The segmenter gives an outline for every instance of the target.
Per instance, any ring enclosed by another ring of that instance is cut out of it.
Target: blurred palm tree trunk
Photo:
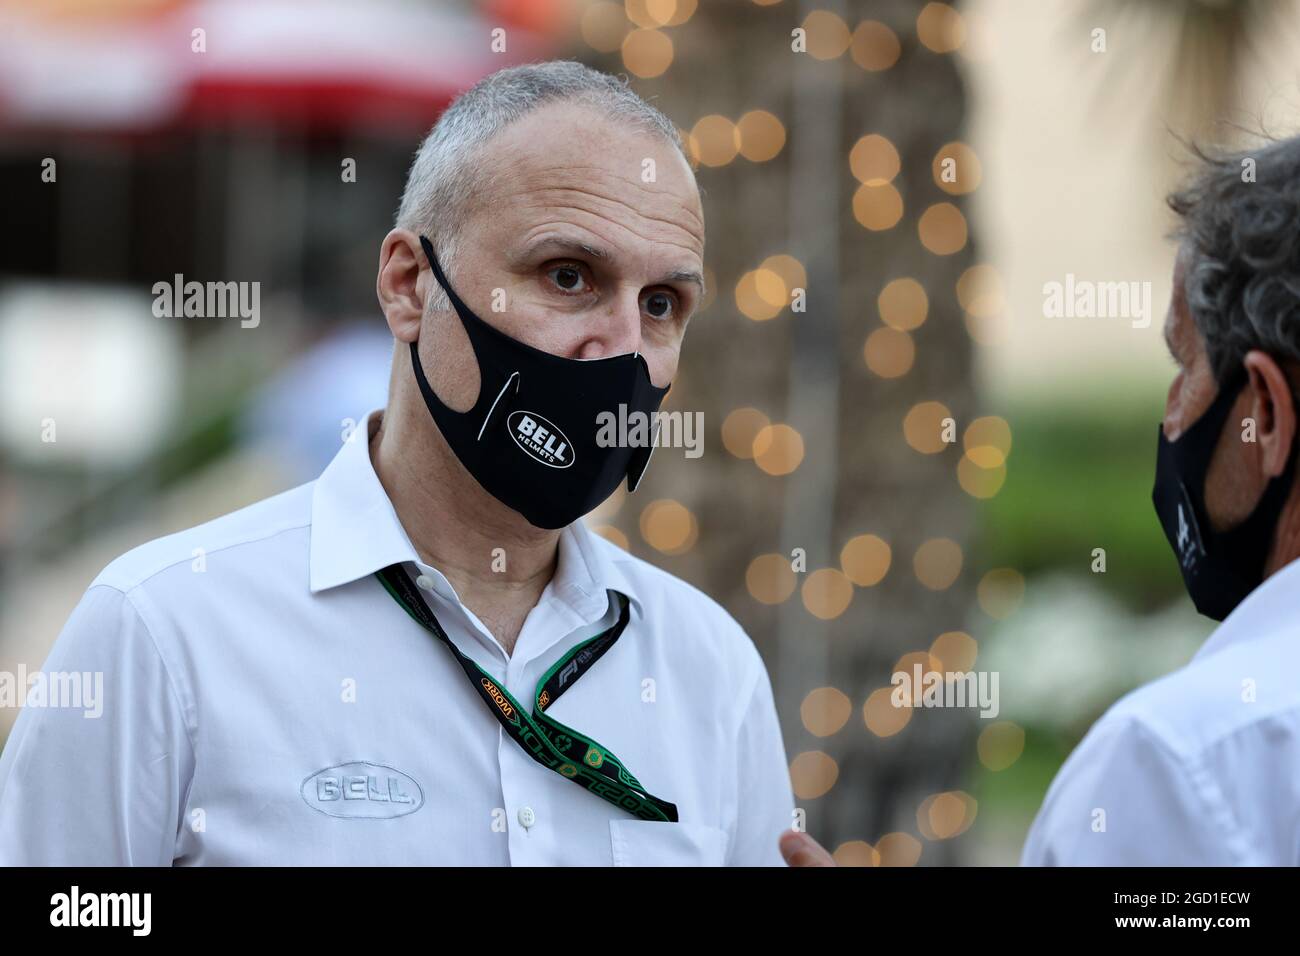
[[[942,400],[963,424],[973,409],[969,341],[954,292],[957,279],[974,258],[972,243],[953,256],[935,257],[918,242],[917,217],[931,203],[952,199],[934,184],[930,165],[939,147],[961,137],[966,94],[952,57],[931,52],[917,43],[915,22],[924,0],[848,0],[837,5],[787,2],[763,8],[745,0],[702,2],[688,24],[671,31],[676,58],[666,75],[633,84],[686,130],[708,113],[736,119],[750,109],[768,109],[784,122],[789,139],[778,157],[760,164],[740,158],[722,167],[697,171],[705,192],[706,260],[718,298],[690,327],[672,405],[706,412],[707,455],[697,463],[661,451],[633,510],[662,495],[679,498],[699,517],[699,543],[683,557],[654,559],[700,586],[735,614],[762,651],[773,677],[789,755],[821,749],[838,763],[839,779],[823,797],[799,797],[811,833],[832,849],[848,839],[872,842],[894,829],[917,834],[916,807],[930,793],[957,788],[972,754],[969,713],[917,712],[904,732],[884,740],[871,735],[861,716],[866,695],[888,683],[895,661],[907,651],[926,650],[938,634],[963,628],[970,599],[969,572],[941,594],[923,590],[912,573],[911,556],[921,541],[941,535],[965,543],[969,525],[968,500],[955,481],[956,451],[922,456],[903,442],[902,420],[917,401]],[[880,586],[858,590],[844,615],[824,622],[806,610],[798,590],[777,608],[760,604],[746,591],[745,568],[759,554],[805,549],[808,571],[839,566],[839,552],[849,537],[877,533],[893,547],[894,565]],[[915,333],[916,365],[906,376],[886,381],[870,373],[863,359],[863,341],[881,322],[875,302],[885,282],[900,275],[916,277],[930,294],[929,319]],[[896,66],[868,74],[846,54],[832,61],[791,52],[791,32],[814,9],[833,9],[852,29],[865,19],[883,21],[898,34],[903,49]],[[849,151],[861,135],[886,135],[900,151],[904,218],[887,232],[871,233],[854,219]],[[750,405],[800,431],[807,451],[799,469],[782,478],[724,452],[719,427],[729,410]],[[776,252],[794,255],[807,269],[807,311],[756,323],[739,313],[733,293],[740,277]],[[801,723],[800,704],[809,692],[824,685],[840,689],[854,704],[848,723],[831,737],[815,738]],[[946,844],[928,844],[921,862],[950,861]],[[614,73],[626,71],[614,55],[595,64]]]

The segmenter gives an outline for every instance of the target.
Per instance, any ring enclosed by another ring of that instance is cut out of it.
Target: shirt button
[[[533,826],[536,821],[535,813],[531,807],[525,806],[518,811],[517,817],[520,824],[527,829]]]
[[[434,588],[434,581],[429,575],[421,574],[417,577],[416,582],[417,586],[427,591],[432,591]]]

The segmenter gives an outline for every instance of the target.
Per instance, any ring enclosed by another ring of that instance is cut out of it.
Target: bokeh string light
[[[894,559],[890,544],[876,534],[860,533],[844,542],[838,566],[796,572],[788,555],[774,552],[755,556],[745,569],[745,589],[758,603],[778,606],[798,594],[807,612],[821,620],[833,620],[846,612],[857,589],[874,587],[887,577]],[[677,51],[668,30],[687,24],[698,9],[697,0],[600,0],[586,5],[579,27],[584,42],[602,53],[620,53],[627,72],[643,79],[659,78],[671,68]],[[876,303],[881,324],[867,333],[861,351],[867,371],[882,380],[900,379],[910,373],[917,362],[916,332],[929,318],[930,294],[919,279],[903,274],[882,286]],[[758,164],[777,158],[787,145],[787,127],[775,113],[753,107],[734,120],[716,113],[701,117],[681,133],[693,167],[723,170],[740,159]],[[887,232],[901,224],[907,209],[897,181],[904,162],[896,144],[879,132],[866,132],[850,147],[847,166],[856,183],[849,210],[858,224],[871,232]],[[815,10],[801,21],[810,57],[825,61],[845,57],[868,75],[891,70],[902,57],[904,42],[893,27],[871,19],[852,26],[831,10]],[[721,425],[722,445],[733,458],[751,461],[766,475],[785,476],[797,471],[807,453],[799,430],[751,406],[730,411]],[[1012,439],[1007,421],[986,415],[965,424],[956,469],[957,485],[972,498],[992,498],[1005,480]],[[794,290],[808,288],[804,267],[793,255],[777,254],[741,274],[733,286],[737,312],[753,322],[766,323],[788,312]],[[955,288],[968,334],[978,345],[995,345],[1005,337],[1005,296],[998,273],[985,263],[965,270]],[[951,201],[919,197],[914,222],[921,246],[933,256],[949,257],[968,247],[966,214]],[[680,502],[661,498],[642,509],[639,522],[643,540],[662,554],[681,554],[693,545],[699,532],[695,516]],[[917,830],[925,840],[949,840],[965,832],[976,819],[976,801],[963,791],[943,791],[925,798],[917,809]],[[852,866],[916,866],[925,848],[914,834],[895,831],[875,841],[849,840],[835,848],[836,863]],[[929,158],[933,186],[951,198],[967,195],[980,187],[985,171],[970,145],[951,140]],[[974,667],[979,645],[967,632],[953,630],[937,635],[928,649],[905,653],[895,668],[962,673]],[[947,55],[965,47],[967,26],[962,15],[948,3],[928,3],[917,14],[914,32],[925,54]],[[920,586],[937,592],[950,588],[962,574],[962,548],[949,538],[935,537],[921,543],[912,555],[912,572]],[[942,401],[915,402],[902,419],[903,438],[914,452],[933,457],[947,448],[951,411]],[[804,730],[816,737],[830,737],[845,728],[854,706],[849,696],[836,687],[810,689],[799,708]],[[815,749],[798,754],[789,766],[798,799],[816,799],[834,788],[840,769],[831,755]],[[987,571],[976,588],[981,609],[995,619],[1012,613],[1023,598],[1024,581],[1012,568]],[[879,739],[894,736],[908,726],[914,707],[893,705],[894,687],[880,687],[870,693],[860,708],[867,730]],[[980,734],[977,755],[986,768],[1008,767],[1023,749],[1023,730],[1003,721]],[[628,537],[607,522],[595,530],[623,548]],[[751,0],[758,7],[774,6],[781,0]]]

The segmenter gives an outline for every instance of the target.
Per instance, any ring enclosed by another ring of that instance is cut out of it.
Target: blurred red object
[[[554,39],[566,33],[577,20],[577,0],[483,0],[480,7],[484,18],[494,22],[498,21],[508,26],[518,26],[542,36]]]
[[[80,15],[77,3],[61,3],[55,17],[33,4],[0,3],[0,126],[105,130],[146,130],[166,125],[248,119],[319,126],[395,126],[422,129],[455,94],[504,65],[549,57],[553,42],[517,19],[506,24],[472,7],[385,0],[199,0],[195,2],[136,6],[134,15],[106,16],[101,4],[93,15]],[[535,24],[542,1],[503,0]],[[493,29],[508,25],[506,51],[493,52]]]

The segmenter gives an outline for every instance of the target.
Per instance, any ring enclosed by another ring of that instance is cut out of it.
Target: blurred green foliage
[[[1087,401],[1064,398],[1045,403],[1015,403],[1004,412],[1013,436],[1006,481],[1000,492],[981,507],[976,552],[988,567],[1011,566],[1027,577],[1041,571],[1062,569],[1091,573],[1094,548],[1105,549],[1106,573],[1094,576],[1097,583],[1138,611],[1151,610],[1183,594],[1176,563],[1158,523],[1151,501],[1159,425],[1163,411],[1163,383],[1156,383],[1161,390],[1153,395],[1151,386],[1119,388]]]
[[[1027,825],[1037,813],[1050,783],[1077,742],[1051,730],[1025,726],[1025,746],[1020,758],[1008,769],[991,771],[978,762],[974,763],[967,786],[969,792],[978,802],[981,809],[990,811],[990,816],[1008,818]]]

